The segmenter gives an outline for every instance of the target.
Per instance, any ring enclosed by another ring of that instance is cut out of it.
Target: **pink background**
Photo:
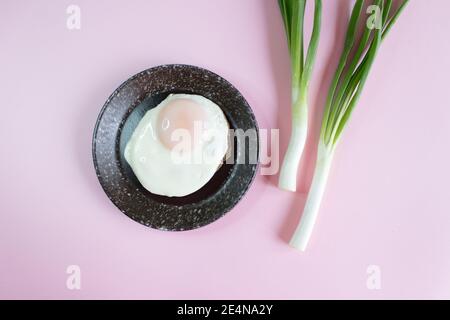
[[[289,62],[283,27],[276,1],[265,0],[73,1],[81,8],[82,28],[78,32],[66,29],[66,8],[72,1],[23,1],[3,1],[0,16],[0,80],[2,112],[0,119],[0,298],[289,298],[450,298],[450,238],[449,171],[450,103],[448,76],[450,68],[449,18],[450,2],[443,0],[413,0],[383,45],[359,105],[338,149],[320,215],[307,253],[298,253],[286,244],[299,217],[312,174],[318,125],[328,85],[340,51],[350,1],[325,0],[321,42],[310,95],[312,131],[299,175],[300,191],[295,194],[279,191],[275,185],[277,177],[258,176],[249,193],[230,213],[215,223],[192,232],[174,233],[156,231],[135,223],[117,210],[104,194],[95,176],[91,156],[91,137],[96,117],[109,94],[128,77],[146,68],[167,63],[187,63],[207,68],[227,78],[241,91],[253,108],[261,128],[281,128],[281,150],[285,150],[289,133]],[[66,267],[73,264],[80,265],[82,274],[82,289],[74,292],[66,288]],[[381,290],[369,290],[366,286],[368,265],[378,265],[381,269]]]

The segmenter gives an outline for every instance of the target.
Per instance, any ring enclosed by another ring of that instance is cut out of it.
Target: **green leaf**
[[[308,91],[309,83],[311,76],[317,53],[318,45],[320,36],[321,28],[322,0],[315,0],[314,20],[312,33],[309,45],[304,67],[303,72],[301,78],[301,82],[300,86],[302,90],[301,93],[306,96]]]
[[[330,144],[334,146],[338,141],[360,97],[379,48],[382,41],[398,18],[409,0],[404,0],[400,6],[391,18],[388,17],[392,7],[392,0],[374,0],[373,4],[381,7],[382,28],[375,31],[371,30],[365,25],[365,29],[362,36],[355,43],[355,35],[358,23],[361,17],[362,3],[356,2],[353,9],[352,16],[350,20],[343,52],[332,83],[329,90],[328,98],[322,123],[321,137],[326,145]],[[354,55],[350,58],[350,52],[352,48],[356,48]]]
[[[358,20],[362,10],[363,4],[363,0],[357,0],[353,8],[347,32],[343,51],[336,71],[328,94],[323,120],[322,133],[324,137],[326,144],[329,142],[329,135],[331,130],[328,126],[328,122],[330,121],[330,116],[332,112],[332,107],[333,101],[337,87],[338,87],[339,81],[346,64],[348,55],[349,55],[352,48],[356,36]]]

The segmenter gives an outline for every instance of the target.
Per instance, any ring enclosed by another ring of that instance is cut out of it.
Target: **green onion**
[[[348,27],[343,51],[330,87],[323,117],[315,170],[313,179],[300,222],[291,240],[290,245],[303,251],[306,248],[315,223],[326,184],[335,149],[337,145],[361,94],[381,43],[405,7],[409,0],[404,0],[396,11],[392,15],[392,0],[376,0],[371,3],[379,8],[379,19],[381,19],[381,28],[370,28],[364,19],[363,0],[357,0],[354,5]],[[357,37],[358,24],[362,20],[365,24],[365,29],[361,37]]]
[[[322,4],[321,0],[315,0],[314,20],[312,33],[306,57],[304,59],[303,29],[306,0],[279,0],[279,4],[283,19],[291,58],[292,84],[292,130],[289,144],[280,173],[279,182],[279,188],[291,191],[296,191],[296,186],[298,165],[303,152],[306,140],[308,127],[308,99],[307,94],[313,67],[315,60],[320,35]]]

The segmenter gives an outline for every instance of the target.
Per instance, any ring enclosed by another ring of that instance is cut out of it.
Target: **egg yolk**
[[[188,136],[191,148],[197,142],[194,140],[200,138],[193,134],[196,126],[200,126],[201,129],[206,117],[205,112],[200,104],[188,99],[177,99],[170,102],[162,108],[159,114],[157,128],[159,138],[163,145],[170,150],[181,141],[180,134],[183,138],[186,133]],[[174,132],[179,129],[183,129],[184,131]]]

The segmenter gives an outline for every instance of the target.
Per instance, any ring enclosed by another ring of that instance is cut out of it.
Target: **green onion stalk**
[[[326,184],[336,146],[360,97],[378,51],[383,40],[407,4],[409,0],[404,0],[396,10],[392,10],[392,0],[375,0],[364,10],[364,0],[357,0],[354,5],[347,30],[344,48],[328,93],[321,129],[315,170],[312,182],[300,222],[290,242],[291,246],[304,251],[307,246],[315,223]],[[362,35],[357,37],[358,26],[361,20],[366,24]]]
[[[285,154],[279,177],[279,188],[290,191],[296,191],[297,173],[299,161],[300,161],[306,141],[308,128],[308,89],[317,51],[320,33],[321,21],[322,4],[321,0],[315,0],[314,18],[313,27],[306,57],[304,57],[304,18],[305,14],[306,0],[279,0],[279,4],[284,23],[291,61],[291,71],[292,75],[291,84],[292,90],[291,94],[292,112],[292,128],[290,140],[286,154]]]

